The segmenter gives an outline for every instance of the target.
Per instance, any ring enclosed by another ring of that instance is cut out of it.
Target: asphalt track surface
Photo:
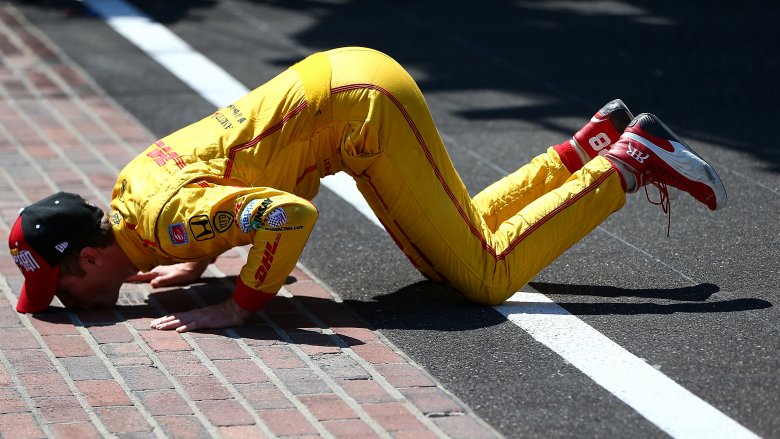
[[[780,71],[776,28],[780,5],[770,2],[662,2],[654,1],[552,2],[493,1],[477,6],[474,2],[356,1],[137,1],[133,3],[249,87],[257,86],[312,51],[347,45],[370,46],[392,55],[414,75],[425,95],[456,166],[473,194],[553,144],[566,139],[606,101],[620,96],[634,112],[655,112],[715,166],[729,191],[729,206],[713,214],[684,195],[672,203],[671,237],[666,237],[666,217],[641,194],[630,197],[626,207],[541,273],[523,291],[543,293],[583,321],[761,437],[780,437],[780,317],[776,306],[780,199],[780,150],[776,147],[774,112],[779,92],[775,83]],[[321,218],[301,260],[352,307],[506,437],[664,437],[664,432],[493,309],[472,305],[447,288],[423,280],[383,232],[325,187],[316,200]],[[159,137],[213,112],[212,106],[76,2],[14,2],[14,4],[123,106]]]

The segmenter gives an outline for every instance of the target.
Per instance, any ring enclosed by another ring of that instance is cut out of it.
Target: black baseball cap
[[[61,263],[71,250],[81,248],[88,237],[99,229],[103,211],[76,194],[59,192],[22,209],[9,234],[9,248],[14,261],[22,272],[25,279],[16,307],[17,311],[24,313],[33,313],[45,310],[55,296]]]

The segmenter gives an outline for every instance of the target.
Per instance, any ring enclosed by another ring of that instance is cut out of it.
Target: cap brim
[[[60,268],[59,266],[50,267],[45,262],[41,264],[41,268],[35,271],[34,276],[29,276],[25,275],[25,280],[17,303],[16,310],[22,313],[35,313],[44,311],[48,308],[55,295],[57,286]]]

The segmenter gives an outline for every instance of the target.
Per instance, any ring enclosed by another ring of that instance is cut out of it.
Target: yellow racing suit
[[[343,171],[351,175],[381,222],[416,268],[431,279],[447,282],[471,299],[483,304],[499,304],[626,202],[618,171],[601,156],[572,173],[553,148],[471,198],[451,162],[419,88],[405,70],[388,56],[366,48],[342,48],[312,55],[225,108],[154,143],[123,169],[113,190],[110,217],[118,243],[138,268],[145,271],[157,265],[188,261],[208,261],[234,246],[252,245],[232,297],[245,309],[257,310],[279,290],[298,259],[319,215],[310,200],[317,194],[321,177]]]

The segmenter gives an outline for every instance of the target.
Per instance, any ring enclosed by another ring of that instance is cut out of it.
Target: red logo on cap
[[[33,272],[41,268],[40,266],[29,250],[18,251],[18,249],[12,249],[11,252],[15,263],[24,271]]]

